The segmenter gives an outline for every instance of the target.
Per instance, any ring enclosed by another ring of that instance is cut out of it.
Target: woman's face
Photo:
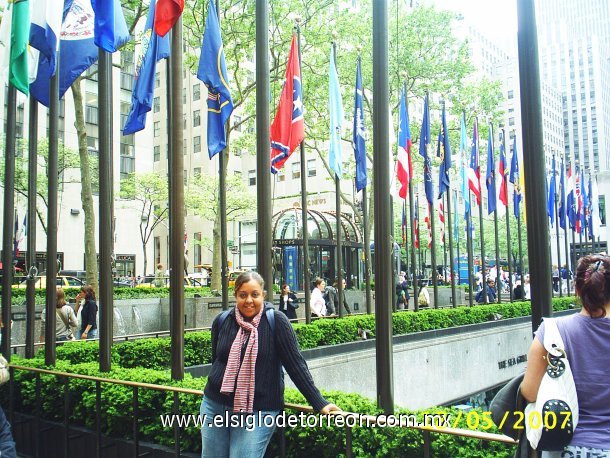
[[[282,290],[284,294],[286,294],[290,293],[290,287],[291,286],[287,285],[285,286],[284,286],[283,290]]]
[[[326,283],[327,282],[323,281],[318,285],[318,288],[323,292],[326,287]]]
[[[243,284],[235,294],[237,307],[244,318],[249,321],[250,320],[259,313],[263,306],[264,298],[264,293],[259,283],[255,280],[251,280]]]

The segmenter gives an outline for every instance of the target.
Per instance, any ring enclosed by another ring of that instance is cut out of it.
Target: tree
[[[214,221],[213,236],[213,250],[215,254],[228,247],[221,247],[220,228],[218,206],[219,193],[218,176],[201,175],[194,178],[191,182],[189,192],[185,195],[186,205],[193,214],[207,220]],[[256,199],[247,189],[244,183],[239,176],[234,175],[227,178],[227,207],[226,211],[227,219],[235,219],[235,217],[246,218],[254,214],[256,207]],[[220,257],[213,256],[211,288],[217,290],[221,288],[219,272],[221,268]]]
[[[147,269],[147,244],[155,228],[168,218],[168,193],[166,180],[158,174],[153,172],[141,174],[132,174],[126,179],[121,181],[121,185],[120,194],[121,198],[133,201],[133,207],[140,212],[140,223],[139,227],[143,252],[143,275],[146,275]]]

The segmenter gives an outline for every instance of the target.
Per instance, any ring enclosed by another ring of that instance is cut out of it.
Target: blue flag
[[[208,91],[208,116],[207,133],[208,151],[210,159],[226,147],[226,140],[225,125],[233,110],[233,104],[230,91],[229,82],[218,17],[214,1],[210,1],[198,69],[197,78],[206,84]]]
[[[49,62],[48,69],[50,78],[55,72],[57,52],[59,48],[60,36],[64,12],[64,0],[33,0],[31,4],[31,20],[29,41],[31,47],[38,49],[40,53],[39,59],[47,59]]]
[[[581,177],[580,181],[582,200],[581,223],[581,227],[583,231],[587,227],[587,223],[589,208],[589,200],[587,194],[587,190],[586,183],[584,177],[584,166],[581,170]]]
[[[90,0],[74,0],[64,2],[64,17],[62,25],[62,33],[67,37],[60,40],[60,51],[61,55],[59,69],[59,98],[61,99],[72,83],[98,59],[98,50],[94,42],[94,16]],[[38,64],[37,79],[30,86],[30,94],[43,105],[49,107],[49,93],[51,69],[51,61],[47,58],[40,58]]]
[[[156,70],[156,64],[158,60],[169,57],[170,53],[169,42],[169,36],[162,38],[155,33],[153,29],[155,9],[155,1],[153,0],[150,5],[145,28],[145,32],[142,42],[143,54],[140,58],[135,80],[132,96],[132,105],[123,129],[123,135],[128,135],[144,129],[145,127],[147,114],[152,108],[154,92],[154,82]]]
[[[566,228],[566,196],[565,191],[566,187],[565,176],[565,167],[562,159],[561,166],[560,189],[560,199],[558,211],[558,216],[560,227],[565,230]]]
[[[487,164],[486,175],[486,183],[488,195],[488,214],[490,214],[496,210],[497,206],[495,171],[494,150],[493,139],[492,126],[491,123],[489,127],[488,144]]]
[[[442,111],[442,118],[441,135],[439,139],[439,150],[441,161],[439,169],[439,200],[445,192],[449,190],[450,184],[449,171],[451,167],[451,152],[447,124],[445,108],[445,104],[443,102]]]
[[[97,46],[112,54],[130,39],[130,37],[127,26],[119,0],[91,0],[93,10],[95,15],[94,30],[94,41]]]
[[[468,152],[469,142],[466,130],[465,120],[465,116],[463,113],[460,123],[460,145],[459,150],[461,165],[461,192],[465,207],[464,218],[466,219],[470,210],[470,194],[468,180],[468,172],[469,168],[468,161]]]
[[[567,178],[568,184],[568,192],[566,200],[566,213],[568,220],[570,224],[570,228],[574,231],[576,228],[576,208],[575,189],[572,174],[571,164],[568,169],[568,174]]]
[[[516,136],[514,136],[513,141],[513,154],[511,160],[511,168],[509,177],[509,181],[513,184],[513,196],[514,214],[517,219],[520,219],[520,204],[521,200],[520,179],[519,165],[518,160],[517,149]]]
[[[363,90],[361,74],[361,65],[359,57],[357,63],[356,75],[353,128],[353,143],[356,167],[356,171],[355,182],[357,191],[360,191],[367,186],[367,168],[366,155],[365,132],[365,128],[363,110]]]
[[[428,154],[427,147],[430,142],[430,127],[428,101],[428,94],[426,94],[424,104],[422,124],[419,142],[419,154],[424,158],[424,182],[426,198],[429,204],[433,204],[434,197],[432,179],[432,168],[431,159]]]
[[[342,175],[341,136],[341,128],[344,117],[341,94],[335,62],[334,52],[331,46],[330,64],[329,67],[329,103],[330,125],[329,163],[330,168],[334,171],[336,177],[340,179]]]
[[[556,189],[556,163],[555,156],[553,156],[552,161],[552,168],[549,186],[547,200],[547,213],[552,227],[555,221],[554,206],[554,201]]]

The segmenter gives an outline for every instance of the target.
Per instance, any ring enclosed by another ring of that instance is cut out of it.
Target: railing
[[[112,384],[132,387],[133,399],[132,440],[133,456],[140,457],[140,415],[139,398],[140,390],[153,390],[173,393],[172,414],[179,414],[180,404],[179,394],[187,394],[202,397],[204,391],[176,387],[105,378],[16,365],[10,365],[11,375],[9,402],[9,417],[12,421],[14,413],[14,371],[26,371],[35,373],[36,381],[36,406],[33,420],[35,424],[36,443],[34,446],[35,456],[39,456],[37,445],[40,441],[41,433],[40,423],[42,415],[41,382],[41,375],[52,375],[60,379],[63,386],[63,456],[69,456],[69,443],[75,436],[70,436],[69,385],[69,379],[79,379],[95,382],[96,401],[95,416],[95,428],[97,457],[101,457],[103,448],[101,425],[102,405],[101,384]],[[423,436],[423,453],[425,458],[429,458],[431,454],[431,434],[445,434],[484,441],[497,442],[512,445],[517,445],[515,441],[508,436],[478,431],[448,427],[428,426],[415,426],[401,421],[396,427],[415,429],[421,431]],[[347,419],[352,418],[358,422],[373,425],[380,423],[378,417],[350,412],[340,411],[332,414],[345,417],[345,457],[353,457],[352,427],[348,425]],[[180,457],[180,428],[177,422],[173,422],[174,452],[175,457]],[[296,404],[286,403],[284,409],[311,414],[315,413],[311,407]],[[280,457],[286,457],[286,439],[284,434],[280,434]]]

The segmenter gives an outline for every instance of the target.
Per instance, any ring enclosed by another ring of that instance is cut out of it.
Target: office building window
[[[200,100],[200,84],[198,83],[193,85],[193,101],[196,101]]]
[[[156,113],[160,111],[160,97],[158,96],[156,97],[154,97],[153,104],[153,112]]]
[[[316,170],[316,160],[314,159],[311,159],[307,160],[307,175],[308,177],[312,177],[316,176],[317,171]]]
[[[121,136],[120,151],[120,179],[127,179],[130,174],[135,172],[135,136],[133,134],[125,136]]]
[[[159,162],[160,160],[160,147],[161,146],[157,145],[155,146],[154,147],[154,162]]]
[[[256,171],[254,170],[249,170],[248,175],[248,185],[252,186],[256,185]]]
[[[233,118],[233,126],[234,126],[236,131],[241,132],[241,122],[242,118],[240,116],[236,115],[234,115]]]
[[[293,162],[291,166],[292,168],[292,178],[295,179],[299,179],[301,176],[300,166],[300,162]]]
[[[154,129],[153,127],[154,133],[154,137],[159,137],[160,135],[160,121],[155,121],[154,124]]]
[[[193,170],[193,175],[195,178],[200,177],[201,177],[201,167],[195,167]]]
[[[196,154],[201,152],[201,136],[197,136],[193,137],[193,153]]]
[[[279,182],[284,182],[286,178],[285,172],[285,168],[281,168],[276,175],[276,181]]]
[[[86,92],[85,99],[85,122],[89,124],[98,125],[98,119],[97,94],[89,92]]]
[[[197,127],[200,126],[201,121],[200,116],[200,110],[194,110],[193,113],[193,127]]]
[[[508,93],[508,99],[513,99],[514,97],[514,92],[513,90],[509,90]]]
[[[159,88],[160,86],[160,73],[156,71],[154,83],[154,88]]]

